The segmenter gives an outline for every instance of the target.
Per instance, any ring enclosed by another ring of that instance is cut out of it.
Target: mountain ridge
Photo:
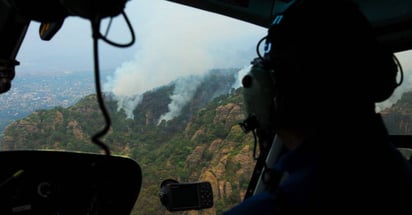
[[[242,92],[242,88],[227,90],[233,82],[233,76],[218,73],[203,84],[210,87],[199,87],[192,98],[182,110],[182,114],[172,119],[158,123],[161,116],[167,112],[174,90],[173,85],[166,85],[145,93],[140,104],[133,112],[134,118],[127,118],[124,110],[118,109],[117,101],[109,95],[105,96],[106,105],[112,120],[112,126],[108,134],[101,139],[107,144],[114,155],[125,156],[135,159],[142,167],[144,177],[142,190],[132,214],[170,214],[161,205],[158,198],[159,184],[165,179],[172,178],[181,182],[196,181],[210,181],[214,190],[215,208],[200,211],[183,212],[180,214],[220,214],[243,199],[255,162],[253,158],[254,140],[252,135],[243,132],[238,123],[245,119],[245,109]],[[95,95],[92,94],[83,98],[76,104],[67,108],[59,107],[49,110],[40,110],[23,119],[17,121],[8,126],[3,137],[2,150],[31,149],[58,149],[89,152],[102,152],[99,148],[90,142],[90,137],[103,127],[103,120],[97,107]],[[412,93],[405,93],[399,101],[392,107],[383,111],[382,115],[390,130],[396,131],[400,134],[411,134],[410,124],[412,120],[409,116],[412,112]],[[215,95],[216,89],[222,89],[223,94]],[[221,82],[222,88],[218,87]]]
[[[161,181],[170,177],[182,182],[204,180],[210,181],[214,188],[217,206],[199,213],[204,214],[216,214],[240,201],[244,194],[254,161],[250,153],[253,146],[253,138],[243,133],[238,124],[244,117],[242,96],[241,89],[231,90],[234,80],[233,71],[226,73],[216,71],[206,79],[204,85],[200,85],[193,97],[182,110],[182,114],[172,119],[158,123],[159,117],[167,111],[174,91],[173,86],[167,85],[145,93],[141,102],[134,111],[134,118],[127,118],[124,110],[118,109],[117,102],[109,95],[105,96],[106,105],[111,117],[112,125],[110,131],[102,138],[103,142],[109,146],[114,155],[125,156],[135,159],[142,167],[145,176],[140,197],[136,204],[133,214],[164,214],[168,212],[160,204],[157,194]],[[10,124],[5,130],[1,146],[1,150],[35,149],[46,150],[63,150],[101,153],[100,148],[90,142],[90,137],[102,128],[104,122],[96,103],[96,96],[92,94],[83,98],[76,104],[67,108],[57,107],[50,110],[42,110],[36,111],[27,117]]]

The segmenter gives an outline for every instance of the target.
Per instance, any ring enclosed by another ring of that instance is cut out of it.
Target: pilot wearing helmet
[[[375,103],[386,100],[400,84],[396,82],[399,66],[394,55],[379,44],[367,19],[351,0],[302,0],[296,2],[285,11],[277,16],[269,31],[267,39],[270,49],[262,60],[265,67],[271,69],[274,82],[274,117],[275,131],[278,137],[288,150],[278,161],[273,168],[288,175],[275,190],[259,193],[247,199],[224,213],[224,215],[241,214],[295,214],[299,213],[312,214],[361,213],[370,214],[385,212],[392,214],[399,214],[409,210],[412,199],[412,170],[410,164],[390,142],[388,133],[380,114],[375,112]]]

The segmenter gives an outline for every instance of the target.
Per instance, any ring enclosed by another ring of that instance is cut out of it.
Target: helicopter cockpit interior
[[[145,180],[146,163],[142,164],[133,158],[113,153],[110,148],[118,147],[106,143],[105,135],[114,131],[112,127],[117,121],[111,118],[115,108],[108,108],[102,90],[99,56],[99,40],[117,48],[127,48],[140,41],[134,32],[137,27],[129,19],[125,10],[130,2],[140,0],[58,0],[39,0],[35,1],[13,0],[0,0],[0,93],[4,95],[16,86],[13,82],[20,65],[26,62],[19,62],[18,55],[23,45],[28,28],[34,22],[39,24],[38,37],[45,42],[53,40],[69,17],[80,17],[82,21],[90,23],[92,34],[95,98],[99,114],[101,130],[94,133],[90,140],[100,153],[73,151],[20,149],[0,151],[0,214],[59,214],[63,215],[98,214],[141,214],[135,202],[140,200],[140,194],[147,184]],[[259,115],[259,123],[255,117],[236,118],[237,124],[228,126],[238,128],[239,133],[248,136],[248,140],[242,137],[232,138],[249,144],[248,150],[249,159],[253,160],[249,165],[251,175],[244,176],[241,186],[241,196],[230,195],[233,188],[227,188],[227,183],[211,182],[195,174],[185,173],[190,178],[199,177],[194,181],[180,181],[173,176],[161,179],[161,184],[148,188],[164,211],[149,211],[154,214],[166,214],[170,212],[179,212],[210,210],[209,212],[193,214],[218,214],[234,204],[270,188],[266,181],[279,183],[283,175],[271,175],[265,168],[274,164],[285,150],[274,133],[264,133],[258,125],[264,125],[263,129],[270,129],[272,123],[264,121],[271,118],[270,111],[273,95],[265,90],[270,87],[266,76],[261,76],[260,71],[247,71],[248,77],[259,83],[256,87],[246,87],[240,94],[246,106],[245,112],[254,116]],[[373,1],[363,0],[355,0],[373,25],[379,41],[394,53],[403,53],[412,49],[412,2],[405,0],[394,1],[386,0]],[[201,10],[243,21],[266,29],[272,25],[275,18],[299,0],[166,0],[171,4],[175,4],[197,10]],[[402,115],[401,119],[396,118],[407,132],[391,134],[390,139],[412,163],[412,134],[408,123],[412,116]],[[108,38],[102,31],[101,22],[114,18],[122,19],[127,27],[130,41],[119,43]],[[402,71],[398,76],[399,84],[411,84],[404,74],[409,71]],[[228,204],[219,203],[219,196],[224,196],[223,191],[228,192]],[[208,135],[203,136],[211,145],[208,150],[217,149],[217,141],[208,141]],[[211,158],[214,152],[204,150],[202,156]],[[242,165],[228,162],[224,165],[233,165],[236,170],[242,169]],[[202,150],[201,146],[195,147],[183,146],[185,150]],[[254,41],[259,56],[262,41]],[[200,129],[190,141],[194,140],[203,134],[204,130]],[[211,176],[222,173],[205,169]],[[188,130],[198,125],[191,123],[184,128]],[[236,157],[227,149],[225,157]],[[174,164],[180,167],[190,167],[190,164]],[[230,149],[240,151],[244,148],[237,146]],[[77,126],[73,122],[65,128]],[[159,120],[158,125],[168,124]],[[173,169],[171,164],[164,168]],[[243,80],[243,85],[247,84],[247,80]],[[155,158],[146,162],[155,162]],[[219,133],[215,136],[226,136]],[[89,111],[86,107],[83,112]],[[133,123],[129,121],[131,127]]]

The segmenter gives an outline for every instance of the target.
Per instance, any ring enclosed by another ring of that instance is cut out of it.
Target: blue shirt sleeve
[[[241,203],[227,211],[222,214],[225,215],[257,215],[255,214],[264,215],[276,215],[277,207],[278,206],[276,203],[276,198],[274,194],[269,192],[263,192],[261,193],[253,196],[245,200]]]

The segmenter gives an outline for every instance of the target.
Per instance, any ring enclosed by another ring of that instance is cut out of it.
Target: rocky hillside
[[[174,89],[174,85],[165,86],[144,94],[141,104],[134,110],[134,119],[126,118],[125,113],[117,110],[117,102],[108,95],[106,99],[112,122],[112,127],[108,134],[103,138],[103,142],[109,146],[113,154],[131,157],[141,165],[143,173],[143,186],[134,210],[133,214],[167,214],[158,197],[159,185],[164,179],[172,178],[182,182],[195,181],[211,181],[214,190],[215,208],[201,211],[200,214],[218,214],[240,201],[243,197],[249,181],[254,164],[252,156],[253,144],[253,136],[244,133],[238,125],[245,117],[243,111],[243,100],[240,89],[228,93],[233,82],[233,74],[219,72],[207,77],[195,93],[194,97],[183,109],[182,114],[172,120],[159,122],[160,116],[168,111],[168,105]],[[71,107],[37,111],[26,118],[15,122],[8,126],[5,130],[1,146],[3,150],[28,149],[50,149],[93,152],[100,152],[99,148],[90,142],[90,137],[101,129],[103,120],[96,104],[96,99],[94,95],[90,95]],[[192,211],[185,214],[198,213]]]
[[[160,183],[165,179],[172,178],[181,182],[196,181],[208,181],[212,183],[214,192],[215,208],[199,211],[182,212],[176,214],[220,214],[226,209],[241,201],[243,197],[249,181],[254,164],[252,156],[254,144],[252,134],[244,134],[238,124],[245,119],[242,89],[230,90],[233,82],[233,73],[218,71],[207,77],[199,86],[193,97],[182,109],[181,114],[170,120],[158,121],[168,111],[176,85],[164,86],[144,94],[141,102],[133,112],[133,118],[127,118],[125,113],[122,109],[118,109],[117,102],[111,95],[106,95],[107,107],[110,113],[112,125],[108,134],[102,140],[109,146],[113,154],[127,156],[136,160],[141,166],[143,173],[143,187],[133,212],[136,215],[148,214],[153,215],[171,214],[161,205],[158,195]],[[91,136],[102,129],[103,120],[100,112],[97,107],[95,95],[89,95],[76,104],[68,108],[55,108],[51,110],[40,110],[23,119],[10,124],[5,131],[1,146],[1,150],[32,149],[48,149],[93,152],[100,152],[99,148],[90,141]],[[390,131],[395,134],[412,134],[412,93],[406,93],[399,102],[382,113]]]

